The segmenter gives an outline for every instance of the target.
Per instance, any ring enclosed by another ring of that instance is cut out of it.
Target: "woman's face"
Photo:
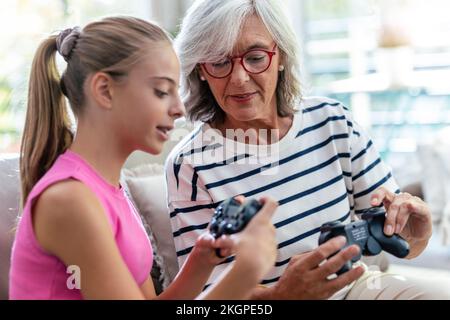
[[[133,150],[140,150],[154,154],[160,153],[163,147],[164,142],[169,139],[169,132],[174,126],[174,119],[184,115],[185,110],[178,93],[180,70],[179,61],[171,45],[166,43],[160,45],[154,45],[148,50],[148,54],[137,64],[132,68],[124,82],[118,84],[114,94],[113,103],[117,105],[115,119],[116,132],[121,132],[122,143]]]
[[[227,77],[220,79],[215,78],[208,74],[203,64],[201,67],[200,73],[206,80],[217,102],[226,115],[226,122],[230,122],[240,127],[245,127],[250,125],[252,121],[276,119],[277,115],[276,95],[275,93],[278,79],[279,65],[280,61],[279,50],[275,48],[275,54],[272,58],[272,62],[267,70],[258,74],[253,74],[246,71],[241,64],[239,59],[234,59],[232,73]],[[251,16],[245,22],[231,56],[240,55],[251,49],[262,49],[268,51],[272,51],[275,46],[275,42],[261,20],[256,16]]]

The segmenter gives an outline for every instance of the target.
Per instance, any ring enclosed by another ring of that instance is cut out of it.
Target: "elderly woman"
[[[358,246],[350,246],[323,262],[344,246],[343,238],[335,238],[318,247],[319,227],[326,222],[334,220],[349,222],[364,209],[384,204],[388,213],[385,228],[385,234],[398,233],[408,240],[411,249],[409,259],[423,252],[431,235],[431,220],[428,208],[421,200],[408,194],[400,193],[389,169],[382,161],[372,142],[354,120],[348,109],[338,102],[330,99],[302,97],[298,71],[298,54],[295,35],[279,2],[274,0],[204,0],[195,2],[185,18],[175,43],[183,69],[182,92],[189,119],[201,122],[192,134],[178,144],[169,157],[166,168],[170,214],[179,264],[183,265],[198,236],[208,227],[214,209],[221,201],[236,195],[258,198],[266,194],[275,198],[280,205],[272,219],[277,230],[278,252],[276,264],[259,287],[254,290],[252,298],[272,299],[281,298],[388,298],[434,297],[421,283],[404,281],[399,278],[368,271],[362,264],[339,276],[334,275],[343,264],[359,252]],[[208,284],[214,283],[234,257],[230,257],[215,268]],[[366,283],[377,283],[381,277],[382,286],[367,286]],[[388,286],[396,290],[383,290]]]

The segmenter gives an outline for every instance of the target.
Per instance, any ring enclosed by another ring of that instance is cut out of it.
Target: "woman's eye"
[[[213,63],[212,64],[213,67],[216,68],[222,68],[228,66],[230,62],[229,60],[224,60],[224,61]]]
[[[162,98],[169,95],[167,92],[157,89],[154,89],[155,94],[157,97]]]
[[[251,63],[257,63],[263,61],[265,58],[265,56],[261,55],[254,55],[250,56],[248,56],[244,59],[248,62]]]

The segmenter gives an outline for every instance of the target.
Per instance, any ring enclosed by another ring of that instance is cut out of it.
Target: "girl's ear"
[[[113,79],[107,74],[103,72],[96,72],[92,77],[90,81],[90,92],[92,93],[92,97],[97,104],[101,107],[107,109],[111,109],[113,104],[112,105],[113,89]]]

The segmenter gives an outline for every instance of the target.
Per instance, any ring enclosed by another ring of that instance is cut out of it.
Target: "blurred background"
[[[305,95],[324,95],[338,99],[351,109],[357,122],[366,128],[385,161],[392,167],[401,187],[424,197],[430,204],[438,231],[427,255],[414,263],[425,267],[450,268],[450,249],[442,244],[449,242],[443,227],[450,225],[450,176],[450,21],[450,0],[284,0],[300,43],[303,86]],[[24,119],[27,94],[27,82],[33,54],[40,40],[50,33],[77,25],[82,26],[93,19],[112,14],[127,14],[155,21],[175,35],[182,17],[193,1],[186,0],[1,0],[0,5],[0,155],[14,154],[18,152]]]

